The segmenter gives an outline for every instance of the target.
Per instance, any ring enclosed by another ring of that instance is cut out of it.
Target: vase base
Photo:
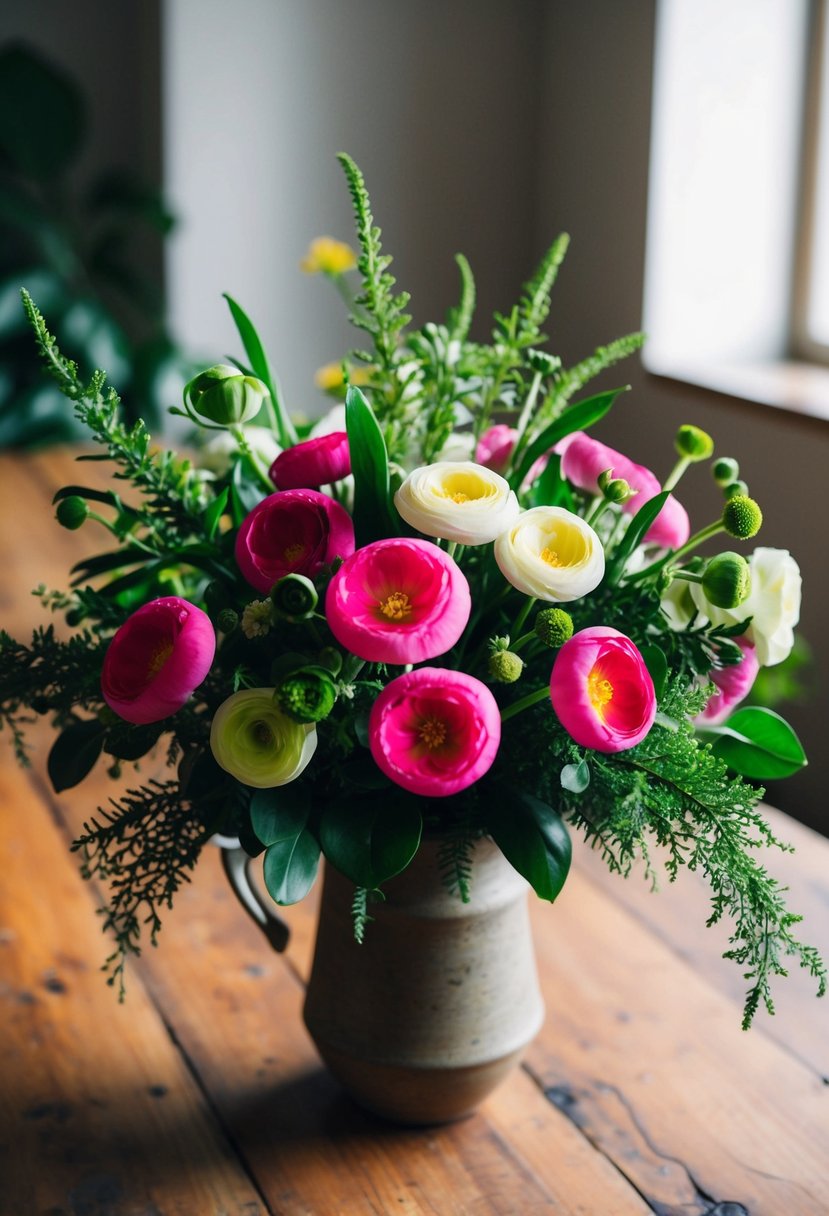
[[[518,1063],[524,1054],[523,1047],[493,1061],[469,1066],[424,1068],[358,1060],[335,1048],[315,1040],[318,1051],[331,1072],[357,1104],[370,1113],[397,1124],[420,1126],[450,1123],[468,1116]]]

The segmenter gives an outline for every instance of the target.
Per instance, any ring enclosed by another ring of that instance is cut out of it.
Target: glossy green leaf
[[[563,767],[560,774],[560,783],[564,789],[572,793],[579,794],[588,788],[590,781],[590,769],[586,759],[582,759],[578,764],[568,764]]]
[[[373,798],[368,794],[358,802],[333,804],[324,812],[320,825],[320,838],[323,851],[327,859],[358,886],[373,889],[405,868],[418,849],[422,830],[422,817],[415,800],[396,794],[392,800],[386,795]]]
[[[290,835],[270,845],[265,851],[263,865],[263,878],[268,892],[278,905],[288,905],[296,903],[303,899],[313,885],[318,872],[320,855],[320,846],[314,836],[306,828],[294,835]]]
[[[286,786],[266,789],[256,790],[252,796],[249,810],[252,827],[258,838],[265,845],[269,845],[286,838],[297,835],[306,827],[310,812],[310,805],[301,787]]]
[[[662,491],[643,505],[633,517],[624,536],[615,550],[612,563],[615,569],[620,570],[629,556],[640,543],[662,509],[669,496],[669,491]]]
[[[487,814],[488,830],[509,862],[529,883],[540,898],[553,901],[560,892],[568,875],[571,859],[571,843],[568,831],[561,817],[547,805],[531,795],[511,789],[491,798]]]
[[[52,745],[47,762],[47,770],[55,792],[59,793],[80,783],[92,769],[101,753],[105,736],[105,729],[97,719],[73,723],[64,729]]]
[[[262,381],[268,388],[274,413],[278,440],[282,447],[287,447],[296,443],[296,433],[284,407],[262,343],[251,320],[237,302],[229,294],[223,293],[251,366],[252,374]]]
[[[648,644],[641,647],[640,652],[653,682],[657,702],[661,700],[667,683],[668,673],[668,665],[666,657],[662,649],[654,644]]]
[[[391,506],[387,449],[380,427],[368,402],[360,390],[353,386],[348,389],[346,400],[346,422],[354,483],[354,502],[353,517],[358,548],[379,539],[400,534],[399,522]]]
[[[781,716],[769,709],[751,706],[738,709],[723,725],[707,728],[702,732],[704,736],[715,736],[711,749],[734,771],[745,777],[755,780],[766,780],[785,777],[795,773],[807,763],[805,753],[795,732]]]
[[[213,541],[221,517],[225,510],[227,505],[229,494],[229,487],[225,487],[222,491],[209,505],[206,509],[204,516],[205,529],[209,539]]]
[[[163,730],[163,725],[158,723],[146,725],[134,725],[124,722],[108,728],[103,748],[105,753],[119,759],[130,762],[135,761],[147,754],[156,744]]]
[[[534,462],[562,439],[573,432],[586,429],[600,420],[607,414],[618,396],[629,389],[627,385],[616,389],[598,394],[570,406],[533,441],[526,450],[517,469],[511,474],[509,481],[514,490],[521,485]]]

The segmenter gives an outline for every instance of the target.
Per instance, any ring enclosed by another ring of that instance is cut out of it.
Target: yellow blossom
[[[343,366],[341,362],[331,362],[319,368],[314,375],[315,386],[323,391],[335,391],[343,387],[346,382],[343,375]],[[370,380],[372,368],[365,366],[348,366],[348,383],[357,386],[366,385]]]
[[[356,266],[357,256],[348,244],[327,236],[321,236],[312,241],[306,254],[300,264],[301,269],[307,273],[315,273],[319,272],[331,275],[340,275]]]

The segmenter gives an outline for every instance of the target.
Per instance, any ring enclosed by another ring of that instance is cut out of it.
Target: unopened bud
[[[635,495],[638,491],[634,490],[626,480],[620,478],[610,479],[604,488],[604,496],[606,500],[612,503],[621,505],[626,502]]]
[[[573,620],[569,613],[558,607],[542,609],[535,617],[534,628],[537,637],[545,644],[553,648],[559,648],[573,636],[574,628]]]
[[[737,495],[747,496],[749,487],[745,481],[739,479],[730,483],[724,487],[724,496],[729,499]]]
[[[217,365],[202,372],[187,384],[184,390],[184,399],[196,421],[200,418],[221,426],[234,426],[244,424],[256,416],[269,392],[263,382],[253,377],[244,375],[237,368],[226,365]]]
[[[508,684],[516,682],[521,676],[524,664],[520,656],[510,650],[498,650],[489,655],[488,666],[489,677],[496,682]]]
[[[712,438],[699,427],[692,425],[683,425],[678,429],[675,439],[675,448],[679,455],[694,462],[705,460],[710,458],[714,450],[714,444]]]
[[[761,526],[763,517],[762,512],[756,501],[749,497],[741,494],[736,494],[727,501],[723,513],[722,522],[726,532],[730,535],[740,539],[748,539],[756,535]]]
[[[714,480],[721,486],[726,486],[730,483],[735,481],[739,476],[739,465],[735,458],[723,457],[714,462],[711,469]]]
[[[308,667],[295,672],[285,679],[275,692],[275,699],[282,712],[296,721],[303,723],[317,722],[328,716],[336,701],[336,689],[330,672],[320,667]]]
[[[712,558],[702,576],[702,589],[708,601],[719,608],[728,609],[736,608],[748,597],[751,584],[749,564],[742,555],[728,551]]]
[[[237,626],[239,620],[238,613],[233,609],[229,608],[225,608],[218,613],[217,620],[218,629],[225,634],[229,634],[233,632]]]
[[[546,376],[551,375],[560,369],[561,365],[561,359],[544,351],[533,349],[527,350],[527,360],[531,369],[535,372]]]
[[[304,575],[292,573],[285,576],[276,583],[271,590],[270,597],[276,615],[292,623],[308,619],[315,611],[318,601],[318,594],[312,581]]]
[[[76,494],[60,500],[56,509],[56,517],[61,526],[70,530],[75,530],[81,527],[89,515],[89,507],[85,500]]]

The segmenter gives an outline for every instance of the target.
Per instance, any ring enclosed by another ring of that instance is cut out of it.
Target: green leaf
[[[270,845],[288,837],[299,834],[306,826],[310,813],[310,804],[301,787],[289,786],[257,790],[253,794],[250,803],[250,816],[252,827],[258,838],[265,846]]]
[[[254,376],[263,381],[269,390],[279,444],[284,448],[296,443],[296,433],[284,407],[275,379],[272,374],[263,345],[251,320],[235,300],[229,294],[223,293],[229,308],[251,366]]]
[[[231,477],[231,498],[234,522],[237,527],[257,504],[263,499],[264,495],[258,487],[258,481],[247,456],[241,455],[234,460]]]
[[[346,423],[354,484],[354,504],[353,515],[357,547],[379,539],[399,534],[400,529],[391,506],[387,448],[377,420],[366,398],[358,388],[351,386],[346,395]]]
[[[366,796],[355,802],[333,804],[324,812],[320,825],[320,838],[324,854],[331,863],[358,886],[373,889],[404,869],[409,863],[419,847],[422,828],[422,817],[416,801],[396,792],[392,799],[386,793],[377,798]]]
[[[52,501],[53,505],[67,497],[79,496],[85,499],[102,503],[121,509],[122,504],[118,496],[112,491],[104,491],[77,485],[71,485],[60,488],[55,494]]]
[[[209,505],[206,509],[204,515],[205,528],[208,538],[212,541],[219,523],[220,519],[226,508],[229,495],[229,487],[225,487],[222,491]]]
[[[130,762],[137,760],[153,749],[163,731],[163,724],[135,725],[124,722],[108,728],[103,749],[105,753],[119,759]]]
[[[276,903],[283,906],[300,902],[312,887],[318,872],[320,853],[320,845],[310,831],[304,829],[298,833],[273,843],[265,851],[263,865],[263,877],[267,890]]]
[[[599,421],[608,413],[616,399],[621,393],[628,390],[628,385],[616,389],[595,395],[569,407],[552,423],[541,432],[526,450],[517,469],[512,474],[509,480],[513,489],[520,487],[534,462],[567,435],[579,430],[584,430]]]
[[[571,859],[571,844],[569,834],[561,817],[547,805],[534,796],[511,789],[500,797],[493,798],[487,814],[487,821],[489,832],[509,862],[529,883],[540,898],[553,901],[560,892],[568,875]]]
[[[590,784],[590,771],[587,760],[583,758],[578,764],[568,764],[563,767],[560,774],[560,783],[565,790],[577,794],[584,792]]]
[[[643,505],[633,517],[624,536],[617,547],[613,557],[613,565],[615,569],[621,569],[627,559],[645,535],[662,509],[669,496],[669,491],[662,491]]]
[[[662,649],[653,643],[641,646],[640,651],[654,685],[655,694],[658,703],[662,698],[666,687],[668,675],[668,665],[666,657]]]
[[[52,745],[47,762],[47,771],[56,794],[75,786],[87,776],[100,756],[106,732],[102,724],[96,719],[73,723],[64,729]]]
[[[781,716],[769,709],[751,706],[738,709],[723,725],[705,728],[703,734],[716,736],[711,750],[734,771],[745,777],[756,780],[765,780],[786,777],[798,771],[807,763],[805,753],[795,732]]]

